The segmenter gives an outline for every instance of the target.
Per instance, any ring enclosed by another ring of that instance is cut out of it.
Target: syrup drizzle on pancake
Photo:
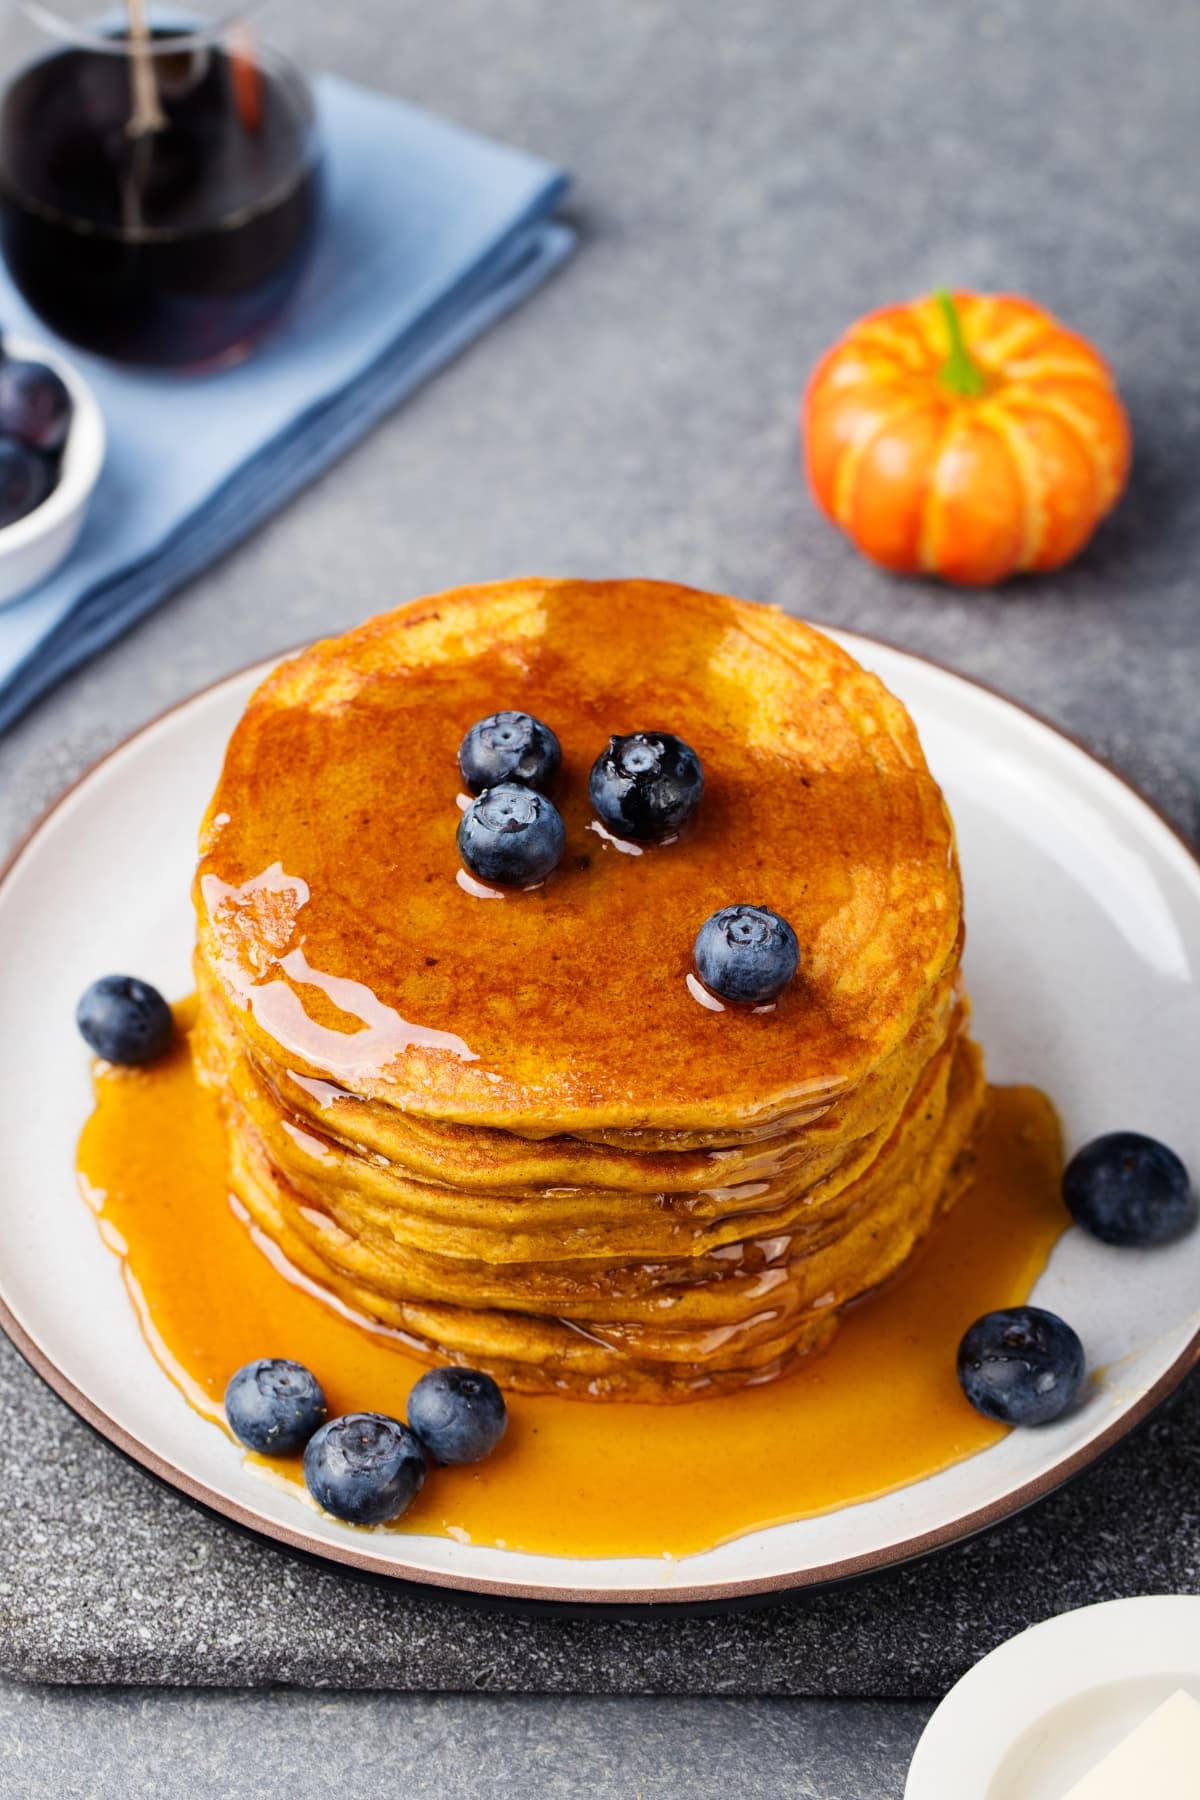
[[[768,607],[660,583],[529,580],[465,589],[414,603],[304,652],[267,678],[234,730],[204,828],[196,893],[201,955],[264,1054],[292,1045],[294,1068],[427,1118],[531,1133],[776,1126],[857,1083],[905,1037],[929,990],[957,960],[961,896],[950,821],[907,714],[877,679],[821,634]],[[457,878],[458,744],[467,727],[499,706],[520,704],[548,722],[562,741],[563,769],[554,793],[568,832],[564,861],[542,884],[493,904]],[[702,757],[706,796],[677,841],[632,846],[596,830],[587,771],[612,732],[654,728],[678,732]],[[686,980],[697,930],[709,913],[738,900],[771,905],[792,923],[801,943],[802,971],[768,1015],[699,1008]]]

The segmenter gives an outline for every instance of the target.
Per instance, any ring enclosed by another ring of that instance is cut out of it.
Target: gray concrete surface
[[[201,1794],[228,1800],[293,1800],[350,1794],[362,1800],[474,1800],[511,1795],[520,1800],[729,1800],[899,1800],[909,1759],[930,1707],[917,1703],[738,1700],[501,1700],[457,1696],[335,1695],[280,1691],[269,1695],[177,1693],[152,1700],[132,1690],[63,1690],[0,1688],[0,1793],[30,1800],[166,1800]]]
[[[1200,766],[1199,651],[1194,573],[1199,521],[1200,351],[1197,67],[1200,15],[1182,0],[1139,9],[1122,0],[919,0],[738,0],[627,0],[609,7],[574,0],[293,2],[314,60],[562,160],[575,170],[584,249],[554,285],[482,343],[257,538],[69,683],[0,744],[0,840],[9,841],[93,757],[152,713],[229,668],[432,587],[521,571],[649,574],[727,588],[889,637],[995,681],[1117,755],[1193,828]],[[922,1710],[797,1701],[550,1701],[57,1693],[8,1689],[0,1702],[0,1791],[8,1793],[325,1793],[359,1763],[365,1792],[810,1794],[831,1800],[891,1800]],[[812,511],[798,474],[794,407],[812,360],[849,319],[870,306],[944,281],[1028,290],[1096,339],[1116,363],[1138,443],[1130,497],[1077,567],[985,597],[894,583],[863,564]],[[4,1570],[26,1647],[88,1636],[133,1658],[163,1615],[187,1622],[188,1594],[221,1590],[214,1570],[252,1574],[234,1540],[95,1446],[4,1349]],[[1102,1592],[1107,1581],[1196,1583],[1194,1496],[1170,1511],[1196,1461],[1194,1400],[1188,1397],[1170,1491],[1142,1505],[1159,1464],[1152,1437],[1078,1488],[1060,1519],[1043,1595]],[[911,1615],[914,1649],[933,1658],[962,1616],[1000,1625],[1007,1582],[1023,1569],[1020,1535],[963,1574],[951,1605],[935,1583]],[[702,1686],[734,1642],[813,1643],[802,1620],[777,1614],[712,1631],[704,1655],[686,1631],[675,1637],[675,1681],[687,1646]],[[13,1452],[28,1429],[51,1457],[37,1513]],[[293,1566],[260,1549],[246,1595],[301,1581]],[[431,1646],[463,1638],[463,1623],[417,1620]],[[900,1590],[864,1602],[885,1636]],[[119,1546],[151,1560],[140,1588]],[[69,1514],[88,1554],[64,1555]],[[1104,1529],[1086,1536],[1097,1490]]]

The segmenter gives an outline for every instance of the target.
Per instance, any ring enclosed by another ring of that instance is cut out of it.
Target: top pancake
[[[957,954],[962,899],[950,822],[907,713],[879,682],[826,637],[774,609],[659,583],[525,580],[460,590],[413,603],[289,659],[260,686],[233,735],[203,829],[196,885],[200,958],[221,984],[251,1042],[268,1061],[423,1117],[541,1135],[586,1130],[707,1132],[782,1123],[859,1081],[902,1040]],[[560,868],[539,888],[484,899],[459,882],[457,745],[475,720],[506,707],[530,711],[555,729],[564,751],[556,793],[568,845]],[[675,731],[700,754],[707,786],[697,815],[675,843],[622,848],[600,833],[586,795],[589,768],[611,733]],[[687,985],[695,934],[709,912],[740,901],[770,906],[790,920],[801,944],[801,973],[770,1012],[704,1008]]]

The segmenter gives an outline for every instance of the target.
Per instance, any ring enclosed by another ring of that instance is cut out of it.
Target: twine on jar
[[[160,102],[151,44],[152,38],[146,11],[146,0],[127,0],[129,22],[132,106],[132,114],[125,128],[129,135],[138,138],[164,128],[167,121]]]

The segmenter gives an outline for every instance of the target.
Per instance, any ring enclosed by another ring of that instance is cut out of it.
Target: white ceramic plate
[[[932,1716],[918,1744],[905,1786],[905,1800],[1059,1800],[1180,1687],[1200,1701],[1200,1597],[1171,1595],[1136,1597],[1086,1607],[1042,1622],[996,1648],[955,1685]],[[1146,1788],[1146,1800],[1155,1800],[1153,1788]]]
[[[91,1101],[87,1057],[73,1030],[76,997],[99,972],[130,969],[177,996],[189,991],[194,837],[230,732],[263,667],[237,675],[180,706],[110,755],[57,805],[14,859],[0,888],[5,1003],[0,1020],[0,1133],[7,1163],[0,1191],[0,1321],[36,1368],[83,1416],[147,1467],[227,1515],[280,1540],[361,1568],[439,1585],[559,1601],[669,1602],[741,1597],[869,1572],[954,1541],[1017,1510],[1092,1461],[1162,1399],[1199,1357],[1200,1232],[1160,1252],[1114,1251],[1071,1230],[1056,1249],[1035,1297],[1074,1323],[1104,1380],[1086,1406],[1048,1428],[1011,1434],[990,1450],[904,1490],[823,1516],[773,1527],[684,1559],[543,1557],[425,1537],[345,1528],[248,1472],[236,1447],[191,1410],[148,1355],[118,1273],[75,1189],[73,1149]],[[836,634],[908,704],[957,820],[967,887],[968,979],[992,1079],[1040,1084],[1059,1105],[1069,1145],[1126,1126],[1160,1136],[1200,1171],[1200,1114],[1194,1095],[1200,1056],[1200,866],[1148,804],[1077,746],[1009,702],[938,667],[872,641]]]

